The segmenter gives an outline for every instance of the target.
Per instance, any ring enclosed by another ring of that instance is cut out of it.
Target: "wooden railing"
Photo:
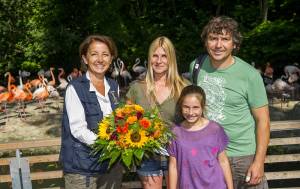
[[[0,151],[4,151],[20,149],[25,150],[23,149],[33,148],[50,147],[59,146],[61,143],[60,138],[53,138],[55,139],[40,140],[30,141],[14,142],[4,143],[0,144]],[[266,172],[266,176],[268,180],[291,179],[300,179],[300,167],[297,171],[286,171],[270,172]],[[290,154],[272,155],[268,155],[265,163],[268,164],[282,162],[295,162],[300,161],[300,153],[296,154]],[[300,121],[277,121],[271,123],[271,131],[280,131],[300,129]],[[31,180],[58,179],[62,178],[63,174],[61,170],[57,170],[53,171],[33,172],[30,173]],[[57,162],[59,158],[59,154],[52,154],[46,155],[32,156],[24,157],[28,159],[30,165],[37,163],[46,163]],[[287,145],[300,144],[300,137],[289,137],[287,138],[271,138],[269,146],[276,146]],[[140,188],[141,184],[137,181],[130,182],[122,182],[122,188]],[[0,183],[4,183],[11,182],[11,175],[0,175]],[[12,158],[12,157],[8,158],[0,158],[0,166],[7,166]],[[300,188],[300,184],[298,188]]]
[[[268,180],[278,180],[295,179],[299,179],[300,181],[300,167],[298,167],[297,170],[289,171],[266,172],[266,176]],[[266,164],[279,163],[286,162],[284,163],[293,162],[300,162],[300,153],[298,152],[298,153],[294,154],[288,154],[272,155],[268,155],[265,162]],[[300,121],[298,120],[296,121],[280,121],[272,122],[271,125],[271,132],[282,131],[287,131],[300,130]],[[298,145],[300,144],[300,137],[287,137],[285,138],[271,138],[269,146],[272,147],[276,146],[279,148],[283,146],[294,145]],[[300,189],[300,182],[298,182],[299,184],[298,188]],[[299,152],[300,146],[299,145],[298,149]]]

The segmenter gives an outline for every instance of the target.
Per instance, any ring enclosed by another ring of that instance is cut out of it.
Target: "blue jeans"
[[[168,169],[168,163],[167,159],[163,158],[165,159],[159,160],[161,159],[148,159],[143,161],[139,167],[138,166],[137,172],[139,176],[163,176],[164,172],[166,175],[166,173]]]

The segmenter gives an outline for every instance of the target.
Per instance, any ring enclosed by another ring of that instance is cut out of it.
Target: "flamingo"
[[[286,80],[288,80],[289,83],[292,83],[298,80],[298,78],[300,75],[300,69],[295,65],[288,65],[284,67],[284,73],[286,74],[281,77],[282,78]]]
[[[288,65],[284,67],[284,72],[286,76],[290,76],[292,74],[298,73],[300,76],[300,70],[297,66],[293,65]]]
[[[2,86],[0,86],[0,92],[3,92],[7,90],[6,87]]]
[[[125,65],[123,61],[121,59],[120,62],[120,68],[121,66],[120,71],[120,75],[124,80],[124,85],[127,86],[128,86],[128,81],[130,82],[131,79],[132,81],[132,77],[131,75],[125,67]]]
[[[139,65],[141,61],[140,58],[137,58],[135,61],[135,63],[132,67],[133,72],[140,74],[141,74],[147,71],[146,65],[146,61],[144,62],[144,66],[140,65]]]
[[[67,76],[67,78],[69,82],[74,79],[82,75],[81,70],[80,72],[77,68],[73,68],[72,72]]]
[[[18,112],[20,117],[23,118],[23,114],[25,113],[25,107],[24,102],[27,96],[27,95],[23,89],[16,87],[13,87],[11,92],[13,95],[15,101],[17,101],[18,105],[17,112]],[[23,88],[23,86],[21,87]]]
[[[19,84],[17,88],[23,90],[23,86],[24,88],[23,83],[22,76],[22,72],[23,71],[19,70]]]
[[[11,72],[6,72],[4,76],[7,77],[8,77],[8,81],[7,88],[8,91],[1,93],[0,94],[0,104],[3,104],[4,106],[4,111],[3,109],[4,113],[5,111],[6,123],[8,119],[7,108],[6,104],[14,101],[13,94],[12,95],[11,90],[15,88],[15,86],[13,85],[11,85],[12,77],[10,73]]]
[[[60,82],[59,86],[55,87],[59,90],[65,90],[68,84],[68,81],[62,77],[65,73],[63,68],[58,68],[59,72],[58,77],[59,82]]]
[[[41,69],[37,74],[38,78],[31,80],[30,83],[33,88],[36,89],[42,86],[42,82],[40,78],[40,75],[44,75],[45,73],[43,69]],[[46,78],[42,79],[44,80],[44,82],[48,83],[47,79]]]
[[[298,77],[297,73],[293,73],[289,76],[288,81],[291,85],[292,84],[298,80],[299,79],[299,75]]]
[[[52,76],[51,77],[51,81],[47,82],[49,84],[47,85],[55,86],[56,82],[55,77],[53,73],[54,69],[53,67],[50,67],[49,71],[45,72],[45,75],[48,77]]]
[[[25,101],[31,101],[33,97],[33,95],[30,89],[31,89],[32,86],[31,85],[29,82],[27,82],[24,87],[24,91],[26,92],[26,96]]]
[[[120,75],[120,65],[118,64],[119,62],[118,63],[119,58],[116,63],[116,61],[113,62],[113,70],[111,74],[111,77],[116,80],[117,80]]]
[[[44,80],[44,76],[42,75],[39,76],[39,77],[42,82],[42,86],[38,88],[34,91],[32,95],[33,95],[33,99],[38,101],[40,105],[41,109],[42,107],[42,111],[43,113],[44,106],[43,102],[49,97],[49,92],[46,85]]]
[[[33,88],[36,88],[34,89],[39,88],[39,86],[43,83],[38,79],[34,79],[30,81],[31,86],[33,86]]]

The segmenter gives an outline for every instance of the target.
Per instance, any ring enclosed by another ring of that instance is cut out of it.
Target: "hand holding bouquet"
[[[103,119],[99,124],[98,138],[93,146],[95,154],[100,152],[99,163],[109,159],[109,168],[116,162],[121,160],[129,170],[134,165],[139,165],[144,157],[148,157],[155,154],[157,152],[161,151],[168,143],[173,136],[170,130],[159,116],[158,110],[154,109],[150,111],[145,111],[141,106],[134,104],[129,105],[127,104],[119,107],[111,114]]]

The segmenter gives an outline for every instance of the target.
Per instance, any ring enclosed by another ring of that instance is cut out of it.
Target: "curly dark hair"
[[[201,38],[205,45],[207,38],[210,33],[217,34],[223,34],[223,30],[232,35],[234,45],[236,47],[233,52],[236,53],[240,48],[240,46],[242,42],[242,36],[240,32],[239,33],[238,23],[233,19],[229,17],[225,16],[219,16],[211,19],[204,27],[201,34]]]

